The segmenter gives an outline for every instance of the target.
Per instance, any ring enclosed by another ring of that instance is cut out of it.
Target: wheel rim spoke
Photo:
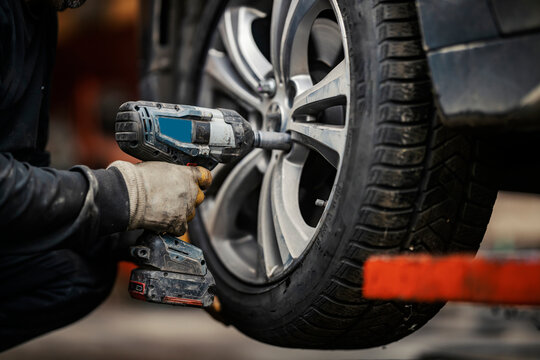
[[[230,94],[250,108],[260,110],[262,102],[249,88],[245,86],[243,81],[236,73],[230,61],[225,55],[225,54],[214,49],[211,49],[208,54],[205,70],[225,92]]]
[[[286,252],[294,259],[299,257],[306,247],[314,233],[316,229],[306,224],[301,214],[298,199],[299,185],[303,167],[309,151],[304,148],[296,148],[294,152],[285,156],[281,156],[273,172],[271,194],[271,202],[275,234],[278,244],[286,244]],[[285,249],[280,249],[283,258]]]
[[[213,245],[220,254],[226,256],[231,259],[231,264],[229,264],[230,270],[245,280],[250,281],[256,279],[259,281],[263,281],[263,279],[259,278],[256,259],[257,259],[257,246],[252,237],[248,236],[233,241],[229,240],[225,240],[213,243]],[[254,256],[245,256],[245,252],[250,252]]]
[[[281,37],[288,10],[290,5],[290,0],[274,0],[273,3],[271,23],[270,32],[270,47],[271,61],[273,66],[275,78],[283,80],[282,74],[280,70],[280,59],[281,41]]]
[[[260,51],[253,37],[251,28],[254,20],[265,17],[265,14],[255,9],[247,7],[238,7],[226,11],[220,24],[219,29],[222,39],[230,59],[236,69],[240,75],[253,90],[257,90],[260,81],[264,79],[273,70],[272,66]]]
[[[265,278],[260,278],[259,263],[259,248],[253,235],[240,230],[236,226],[230,225],[235,223],[242,204],[249,193],[257,187],[261,180],[262,175],[259,170],[259,163],[265,161],[263,150],[256,149],[250,153],[234,168],[218,191],[212,208],[205,211],[206,227],[213,245],[221,255],[226,256],[232,260],[231,270],[246,281],[264,281]]]
[[[273,217],[271,203],[271,190],[272,174],[277,161],[273,158],[270,162],[268,169],[263,179],[259,200],[258,219],[258,229],[257,240],[262,250],[262,257],[264,261],[264,270],[267,278],[271,277],[283,269],[283,264],[287,261],[283,261],[282,254],[286,248],[286,244],[279,244],[276,237],[273,222]]]
[[[340,158],[341,158],[344,150],[347,132],[343,126],[333,125],[326,125],[318,123],[296,122],[289,123],[289,128],[293,141],[300,143],[316,151],[326,159],[330,164],[336,168],[338,167]]]
[[[235,227],[231,226],[235,219],[241,207],[243,199],[260,184],[261,176],[258,166],[259,162],[264,161],[264,155],[262,150],[256,149],[250,153],[233,169],[220,188],[216,196],[212,211],[213,217],[207,220],[209,231],[214,239],[225,239],[239,236]]]
[[[274,66],[279,66],[284,81],[286,84],[290,77],[301,74],[308,74],[309,70],[307,58],[304,54],[307,53],[311,27],[318,14],[323,10],[329,8],[325,1],[317,0],[293,0],[288,10],[282,34],[282,38],[280,42],[279,63],[274,63]]]
[[[293,117],[300,115],[315,115],[319,112],[329,107],[337,105],[342,105],[346,103],[346,97],[348,96],[349,82],[346,69],[345,61],[342,61],[333,69],[319,82],[301,93],[295,97],[292,108]],[[305,88],[305,80],[301,78],[295,82],[297,88]]]

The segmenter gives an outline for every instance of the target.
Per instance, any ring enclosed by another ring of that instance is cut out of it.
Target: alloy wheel
[[[214,171],[214,184],[200,210],[212,245],[220,260],[231,273],[242,281],[253,284],[265,284],[276,280],[291,270],[309,247],[325,218],[327,209],[331,206],[339,171],[346,147],[348,130],[349,88],[350,80],[346,41],[341,15],[335,1],[323,0],[275,0],[272,4],[232,2],[226,7],[207,55],[199,98],[199,102],[202,106],[233,108],[249,120],[254,128],[272,131],[290,132],[294,142],[290,152],[254,150],[235,164],[218,166]]]

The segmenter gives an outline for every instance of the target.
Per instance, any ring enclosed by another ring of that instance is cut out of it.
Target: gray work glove
[[[113,167],[117,168],[124,178],[128,192],[130,207],[130,215],[128,229],[146,229],[155,231],[159,233],[165,232],[179,236],[186,232],[187,222],[191,221],[195,215],[195,208],[205,199],[202,191],[210,186],[212,179],[211,173],[203,167],[189,167],[160,162],[142,162],[135,165],[124,161],[114,161],[108,168]]]

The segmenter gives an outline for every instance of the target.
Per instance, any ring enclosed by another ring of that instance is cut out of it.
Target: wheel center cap
[[[281,131],[283,113],[280,105],[276,102],[272,102],[269,106],[266,112],[265,118],[266,122],[266,127],[265,125],[267,131],[277,131],[277,132]]]

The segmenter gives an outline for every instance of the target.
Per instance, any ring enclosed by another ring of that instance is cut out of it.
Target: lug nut
[[[276,88],[276,83],[274,79],[273,78],[269,78],[269,79],[262,80],[258,85],[257,90],[260,93],[265,94],[269,96],[273,96],[275,94]]]
[[[321,199],[317,199],[315,202],[315,206],[321,207],[325,207],[327,203],[327,201]]]

